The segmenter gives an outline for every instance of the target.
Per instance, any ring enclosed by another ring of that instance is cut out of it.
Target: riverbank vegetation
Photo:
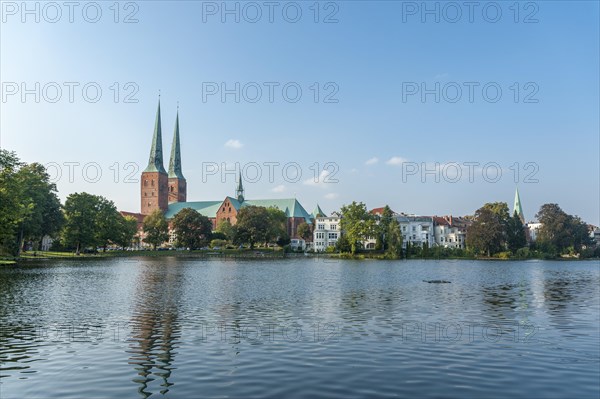
[[[59,201],[56,188],[44,166],[37,163],[27,164],[19,160],[14,153],[0,149],[0,255],[8,262],[18,259],[83,256],[87,257],[110,256],[147,256],[180,255],[175,249],[185,250],[190,254],[220,254],[244,257],[281,255],[292,251],[285,213],[279,209],[250,206],[241,208],[233,225],[227,220],[221,220],[213,232],[211,220],[192,209],[184,209],[168,222],[159,210],[147,216],[141,225],[143,234],[138,233],[139,221],[134,217],[121,215],[113,202],[101,196],[84,193],[70,193],[63,206]],[[386,206],[378,216],[370,213],[364,203],[353,202],[341,208],[340,236],[335,247],[328,248],[326,256],[347,258],[402,259],[547,259],[600,257],[600,247],[590,238],[588,226],[579,217],[567,214],[556,204],[543,204],[536,216],[541,225],[535,241],[528,237],[526,228],[517,214],[510,215],[508,205],[503,202],[487,203],[476,211],[466,232],[466,248],[452,248],[404,243],[400,225],[390,207]],[[297,235],[308,242],[312,241],[313,224],[303,223],[297,227]],[[51,252],[41,251],[43,238],[49,236],[54,239]],[[139,248],[142,241],[155,251],[114,251],[115,248],[125,249]],[[363,248],[365,242],[371,242],[371,248],[367,250]],[[169,222],[173,235],[169,233]]]

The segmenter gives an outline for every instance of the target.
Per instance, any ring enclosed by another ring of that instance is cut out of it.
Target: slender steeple
[[[171,151],[169,166],[169,173],[168,171],[169,178],[185,179],[182,173],[181,166],[180,140],[179,133],[179,121],[178,110],[177,112],[176,121],[174,131],[174,135],[172,144]]]
[[[162,139],[161,125],[160,102],[160,95],[159,97],[158,107],[157,111],[152,143],[149,159],[148,165],[144,172],[157,172],[166,174],[163,164]]]
[[[519,194],[518,188],[517,186],[515,193],[513,209],[513,214],[516,212],[520,219],[523,224],[525,223],[525,220],[522,209],[521,202]]]
[[[324,213],[318,204],[317,204],[315,209],[314,210],[312,214],[313,218],[321,217],[325,217],[327,216],[325,212]]]
[[[244,190],[242,182],[242,179],[241,170],[239,174],[238,186],[236,190],[236,195],[239,202],[243,202],[244,200]]]

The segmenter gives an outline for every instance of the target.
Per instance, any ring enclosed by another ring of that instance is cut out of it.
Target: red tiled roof
[[[370,211],[371,214],[376,215],[381,215],[383,212],[385,208],[386,207],[378,207],[380,208],[375,208]],[[392,211],[392,213],[396,213],[394,212]]]

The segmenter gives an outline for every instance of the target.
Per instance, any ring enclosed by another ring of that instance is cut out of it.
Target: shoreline
[[[393,260],[398,261],[424,260],[473,261],[521,261],[536,260],[559,261],[598,261],[600,258],[590,258],[568,257],[544,258],[533,257],[527,258],[471,257],[387,257],[383,254],[374,254],[364,253],[352,255],[348,254],[314,253],[286,253],[281,250],[267,250],[256,249],[252,250],[234,250],[208,251],[204,250],[192,251],[108,251],[104,253],[75,255],[74,253],[37,251],[36,255],[27,253],[20,257],[6,257],[0,258],[0,267],[20,263],[53,260],[90,260],[124,258],[146,258],[169,257],[199,259],[229,259],[252,260],[262,259],[266,260],[304,258],[328,258],[334,260],[367,261]]]

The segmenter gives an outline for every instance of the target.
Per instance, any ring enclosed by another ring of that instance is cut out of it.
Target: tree
[[[471,247],[475,252],[481,252],[486,253],[488,257],[501,250],[504,242],[506,229],[502,220],[503,216],[503,212],[496,212],[487,204],[476,211],[473,223],[469,228],[467,234],[467,245]]]
[[[235,232],[235,228],[231,225],[230,221],[226,219],[223,219],[218,222],[216,230],[217,233],[221,233],[225,236],[227,240],[233,240]]]
[[[136,235],[138,230],[138,226],[137,219],[132,216],[128,216],[122,217],[118,220],[118,236],[115,241],[115,243],[124,249],[130,246],[134,239]]]
[[[83,192],[85,193],[75,193],[68,196],[65,203],[64,210],[66,220],[63,232],[63,239],[66,245],[75,247],[78,256],[81,249],[90,246],[96,246],[97,242],[97,236],[96,231],[100,198],[96,196]]]
[[[273,207],[267,208],[269,226],[265,236],[265,243],[270,242],[276,242],[279,246],[284,246],[290,243],[290,238],[287,232],[287,217],[285,213],[277,208]]]
[[[342,232],[336,243],[335,247],[338,252],[343,253],[351,252],[351,246],[349,241],[345,234]]]
[[[501,227],[501,233],[496,237],[499,241],[500,250],[505,250],[507,243],[507,232],[508,224],[510,217],[509,208],[507,202],[496,202],[492,203],[488,203],[484,204],[484,208],[488,209],[494,213],[497,217],[499,223]]]
[[[306,241],[312,241],[313,234],[312,230],[311,225],[305,222],[303,222],[298,225],[297,230],[297,235]]]
[[[402,252],[402,245],[403,239],[399,223],[396,219],[392,219],[389,224],[387,228],[387,232],[385,236],[384,244],[386,249],[386,253],[394,257],[400,256]]]
[[[18,182],[16,175],[19,169],[23,164],[18,158],[15,153],[0,149],[0,243],[3,249],[15,256],[20,248],[16,240],[16,235],[18,227],[25,216],[27,209],[22,203],[22,187]]]
[[[379,222],[377,226],[377,241],[376,248],[380,250],[386,251],[389,246],[387,244],[387,240],[390,226],[393,220],[393,212],[390,207],[386,205],[383,210],[382,214],[379,218]]]
[[[119,241],[121,232],[120,229],[123,217],[117,210],[115,204],[111,201],[103,197],[97,197],[97,211],[95,227],[97,241],[98,245],[102,247],[104,253],[110,241],[111,242],[115,242]]]
[[[19,252],[26,241],[33,241],[37,245],[45,235],[53,235],[59,231],[64,221],[60,202],[56,194],[56,185],[50,182],[50,178],[44,166],[37,163],[27,165],[23,165],[20,170],[16,173],[16,178],[21,188],[21,205],[25,207],[26,211],[19,225],[17,241],[19,245]]]
[[[362,242],[375,234],[375,222],[373,216],[368,212],[364,203],[360,202],[361,203],[352,202],[352,204],[345,206],[341,208],[342,217],[340,222],[340,226],[347,238],[350,244],[352,254],[355,254],[358,247]]]
[[[512,217],[508,220],[506,232],[507,232],[507,238],[506,238],[508,249],[514,254],[519,249],[525,247],[527,243],[524,224],[523,226],[521,220],[516,211],[515,211]]]
[[[556,204],[544,204],[535,216],[542,225],[537,236],[537,243],[547,251],[561,253],[570,247],[579,252],[583,246],[590,245],[590,239],[587,226],[579,217],[567,214]]]
[[[143,230],[145,235],[144,242],[151,244],[155,251],[156,247],[167,241],[169,237],[168,224],[161,210],[157,209],[143,219]]]
[[[177,247],[187,247],[191,251],[206,246],[210,240],[210,238],[212,231],[212,222],[205,216],[190,208],[184,208],[173,218],[172,223],[173,229],[177,237],[176,244]]]
[[[267,208],[254,206],[248,206],[243,208],[238,212],[237,221],[235,228],[234,241],[237,244],[249,243],[251,250],[257,242],[266,242],[268,237],[272,232],[271,217]]]

